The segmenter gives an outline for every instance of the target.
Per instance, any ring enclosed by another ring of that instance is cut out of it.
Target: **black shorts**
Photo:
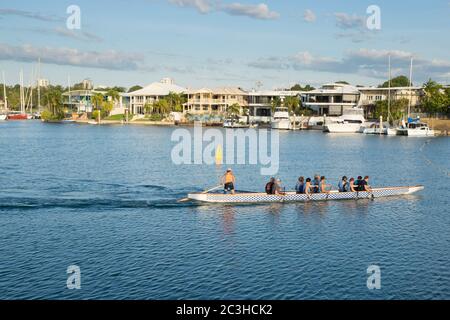
[[[230,183],[226,183],[224,186],[224,190],[226,191],[230,191],[234,190],[234,185],[231,181]]]

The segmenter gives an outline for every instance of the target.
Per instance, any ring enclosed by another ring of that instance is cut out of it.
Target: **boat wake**
[[[59,198],[0,198],[0,212],[7,212],[13,210],[39,210],[43,209],[94,210],[102,211],[124,209],[159,209],[157,208],[165,209],[195,206],[196,204],[190,202],[184,203],[178,203],[176,197],[171,198],[141,199],[107,198]]]

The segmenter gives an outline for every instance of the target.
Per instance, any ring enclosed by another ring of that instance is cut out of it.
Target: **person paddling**
[[[297,194],[302,194],[304,193],[305,181],[304,177],[299,177],[298,181],[295,188]]]
[[[349,190],[349,184],[347,180],[348,180],[346,176],[345,175],[339,183],[338,186],[339,192],[348,192]]]
[[[326,177],[324,176],[323,175],[320,179],[320,193],[329,193],[329,187],[331,187],[331,185],[327,184],[326,181]]]
[[[308,197],[309,198],[311,193],[311,189],[314,188],[311,184],[311,178],[307,178],[306,181],[304,188],[304,192]]]
[[[314,181],[313,179],[312,184],[313,192],[316,193],[320,193],[320,181],[321,183],[320,177],[317,173],[314,177]]]
[[[275,178],[273,176],[267,184],[266,183],[265,190],[266,194],[272,194],[272,192],[273,186],[275,182]]]
[[[365,176],[363,180],[360,181],[359,187],[359,191],[373,192],[369,184],[369,176]]]
[[[358,176],[356,181],[355,182],[355,186],[358,191],[359,191],[359,187],[360,183],[363,179],[362,180],[362,176]]]
[[[280,179],[276,179],[275,182],[272,187],[272,194],[277,195],[285,195],[285,192],[282,191],[281,182],[281,180]]]
[[[352,192],[357,192],[357,186],[355,184],[355,179],[352,177],[349,181],[349,191]]]
[[[229,168],[226,173],[222,176],[222,184],[224,185],[224,189],[225,193],[230,192],[233,194],[235,193],[235,177],[231,169]]]

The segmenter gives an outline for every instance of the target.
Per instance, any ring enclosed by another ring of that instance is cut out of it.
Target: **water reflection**
[[[223,231],[225,235],[229,235],[234,233],[235,219],[236,209],[234,206],[226,205],[228,206],[224,206],[221,214],[222,220]]]

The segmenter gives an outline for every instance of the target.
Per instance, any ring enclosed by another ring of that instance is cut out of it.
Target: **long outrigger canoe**
[[[399,187],[377,188],[373,188],[371,192],[347,192],[331,191],[328,193],[316,193],[308,195],[304,194],[297,194],[294,192],[287,192],[283,195],[271,195],[264,193],[238,193],[234,194],[212,193],[189,193],[187,199],[195,201],[211,203],[261,203],[284,202],[326,201],[333,200],[367,199],[369,199],[396,196],[407,195],[423,190],[424,186],[411,186],[409,187]]]

